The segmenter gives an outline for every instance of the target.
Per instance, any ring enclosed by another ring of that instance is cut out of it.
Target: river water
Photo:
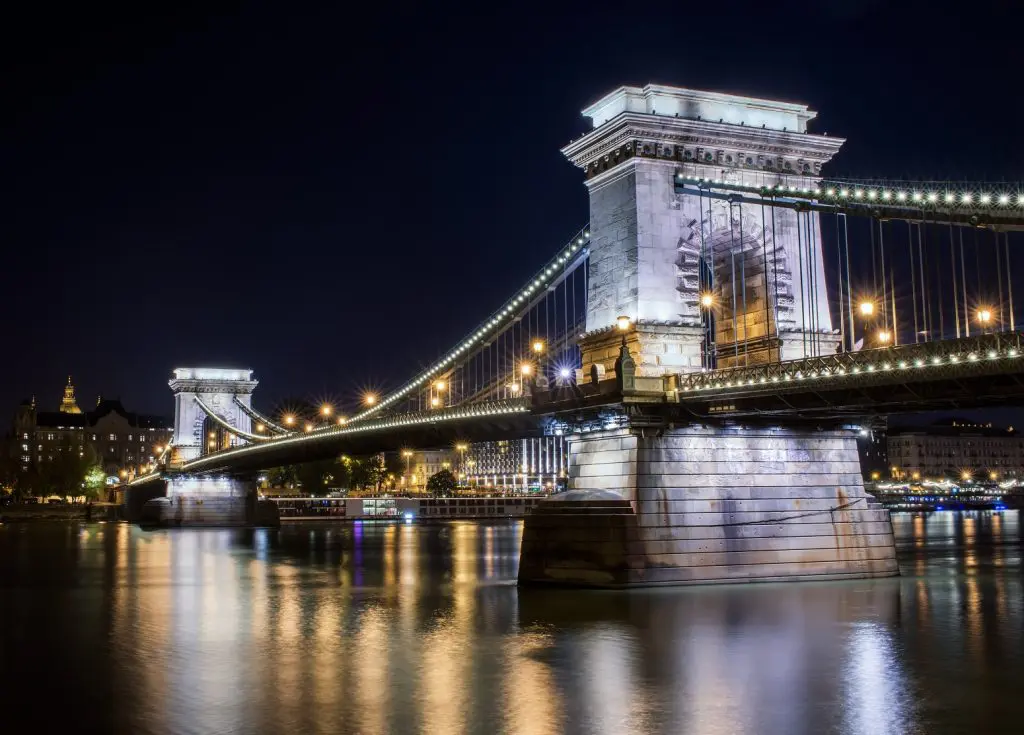
[[[737,733],[1019,733],[1024,731],[1024,602],[1021,561],[1022,526],[1017,512],[894,514],[903,577],[888,580],[661,589],[627,592],[520,590],[514,584],[522,528],[519,522],[292,524],[278,530],[189,530],[148,532],[127,525],[43,523],[0,525],[0,702],[4,721],[30,723],[32,732],[173,733],[683,733],[723,735]]]

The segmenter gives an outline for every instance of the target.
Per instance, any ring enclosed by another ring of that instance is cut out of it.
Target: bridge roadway
[[[326,459],[342,453],[367,454],[408,446],[443,447],[458,441],[473,442],[538,436],[554,431],[568,432],[624,423],[648,427],[688,421],[769,420],[785,416],[788,423],[805,420],[842,422],[864,416],[926,410],[959,409],[1024,401],[1024,332],[1005,332],[975,337],[899,346],[736,368],[648,379],[624,386],[614,379],[594,384],[559,387],[526,397],[366,419],[348,426],[322,429],[212,453],[184,464],[176,470],[189,475],[244,474],[279,465]],[[134,485],[160,478],[159,473],[135,479]]]

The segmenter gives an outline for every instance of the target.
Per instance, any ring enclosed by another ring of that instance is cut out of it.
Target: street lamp
[[[284,416],[284,422],[286,426],[290,426],[294,425],[295,421],[295,417],[289,413]]]
[[[440,403],[440,399],[436,396],[432,396],[430,400],[430,404],[432,408],[436,408],[439,407]]]
[[[884,344],[888,344],[891,339],[891,334],[888,330],[882,329],[877,334],[877,339],[879,343]]]
[[[343,416],[338,416],[337,419],[337,425],[342,426],[346,424],[347,422],[347,417]]]
[[[626,347],[626,335],[631,326],[631,320],[629,316],[622,315],[616,318],[616,327],[622,336],[622,346]]]
[[[532,373],[532,365],[528,363],[523,363],[520,369],[522,376],[530,376]]]
[[[410,475],[410,462],[413,455],[413,451],[406,449],[407,450],[402,450],[401,455],[405,458],[406,462],[406,475]]]
[[[313,429],[313,425],[309,423],[306,423],[304,427],[305,432],[310,433],[308,432],[312,432]]]
[[[375,405],[377,401],[377,397],[373,392],[368,392],[363,395],[363,400],[366,405],[371,406]]]
[[[704,292],[700,297],[700,303],[703,308],[708,309],[714,306],[715,301],[714,296],[711,292]]]
[[[544,350],[544,343],[541,339],[537,339],[532,342],[532,349],[535,354],[541,354]]]
[[[435,382],[433,386],[435,390],[440,392],[445,390],[446,386],[445,382],[441,380]]]
[[[860,315],[865,318],[869,318],[873,316],[875,312],[875,305],[872,301],[864,300],[859,303],[858,307]]]
[[[325,417],[330,417],[334,409],[328,404],[324,404],[320,410],[321,415]]]
[[[980,307],[977,312],[977,318],[978,322],[985,326],[989,325],[993,318],[992,310],[987,307]]]
[[[264,432],[265,428],[261,423],[256,424],[256,429],[257,433],[261,433]]]

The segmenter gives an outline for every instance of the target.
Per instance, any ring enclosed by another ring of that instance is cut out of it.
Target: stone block
[[[640,436],[624,429],[570,437],[572,468],[566,502],[544,503],[526,519],[520,582],[618,587],[800,579],[837,579],[897,575],[892,529],[887,511],[876,506],[864,491],[854,435],[849,431],[777,430],[693,426],[668,430],[659,436]],[[612,507],[573,503],[572,498],[622,498]]]

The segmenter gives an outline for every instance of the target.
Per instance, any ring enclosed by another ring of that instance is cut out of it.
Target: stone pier
[[[690,372],[833,354],[841,342],[830,313],[818,213],[770,206],[696,185],[698,179],[759,189],[778,186],[814,189],[821,181],[821,169],[841,147],[843,139],[809,132],[808,124],[817,115],[805,105],[656,85],[618,88],[582,111],[594,128],[561,151],[583,173],[590,200],[588,307],[578,383],[615,378],[623,398],[616,429],[575,434],[570,440],[569,491],[546,501],[525,520],[519,582],[622,587],[644,585],[890,576],[898,574],[890,518],[864,491],[854,433],[841,428],[696,424],[668,396],[675,377]],[[616,332],[618,317],[628,317],[629,329]],[[576,420],[581,432],[594,416]]]
[[[894,576],[898,573],[890,515],[865,493],[853,430],[692,426],[661,431],[620,429],[576,435],[570,438],[570,491],[545,501],[528,517],[524,531],[519,579],[521,584],[541,583],[612,587],[788,580],[812,580]]]
[[[140,523],[145,526],[176,527],[275,526],[279,524],[277,508],[271,503],[259,500],[255,482],[228,477],[216,477],[175,475],[166,479],[166,496],[151,499],[143,505]]]

